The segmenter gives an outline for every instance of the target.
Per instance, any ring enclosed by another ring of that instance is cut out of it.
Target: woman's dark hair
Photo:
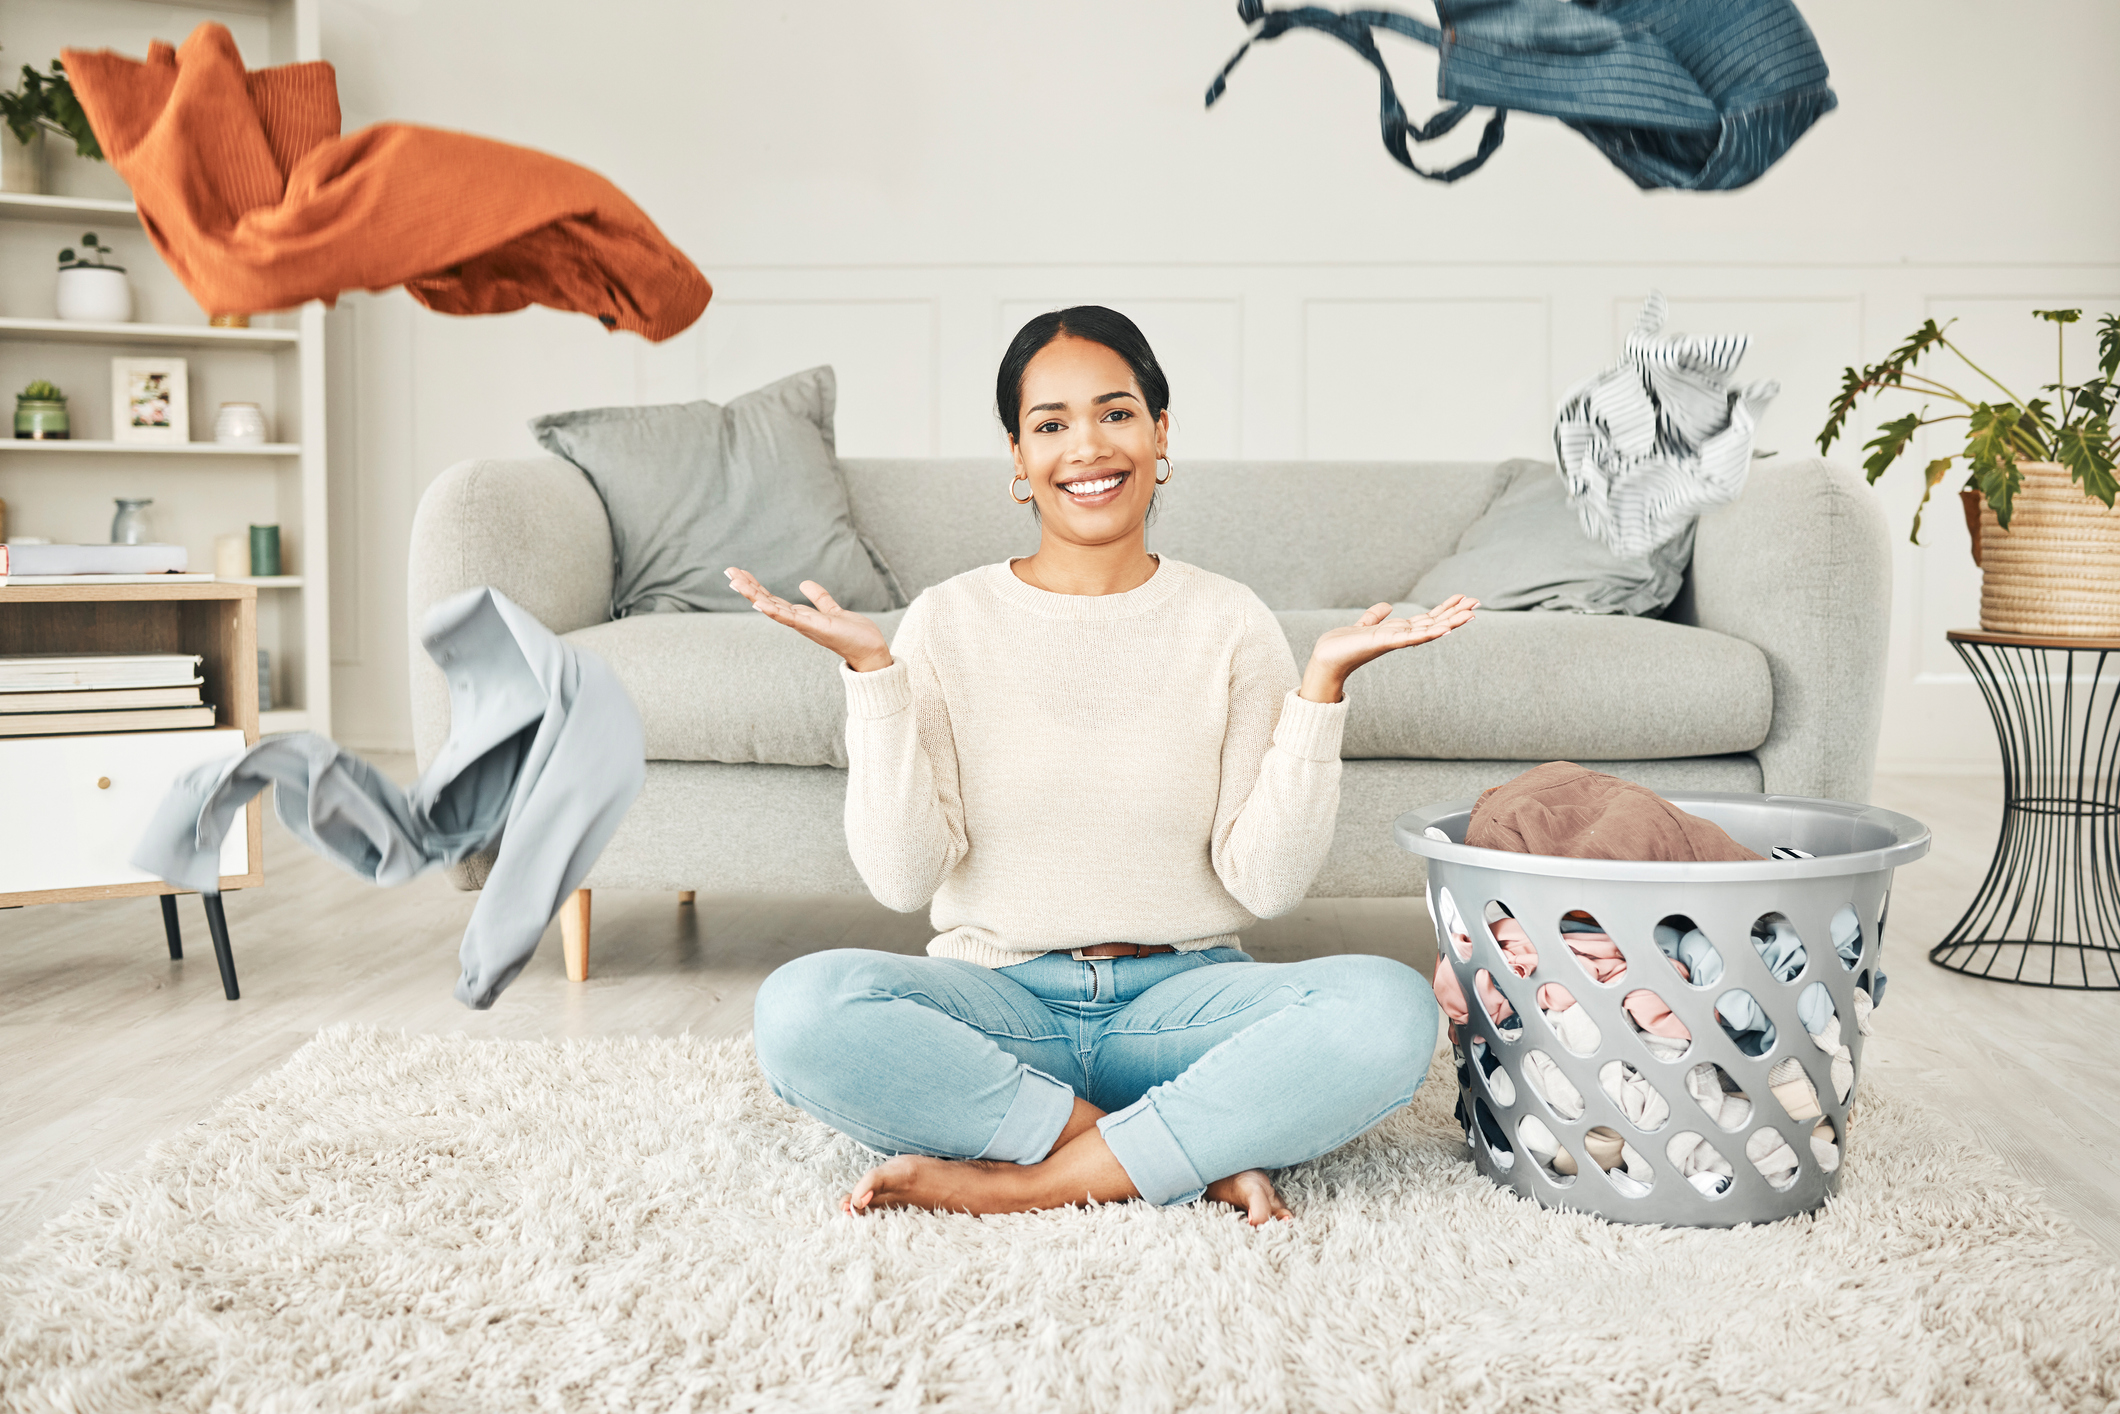
[[[1059,337],[1071,336],[1102,345],[1118,355],[1128,366],[1145,400],[1150,420],[1159,419],[1169,403],[1168,381],[1142,332],[1127,316],[1104,306],[1084,305],[1048,312],[1034,317],[1019,330],[1003,355],[997,377],[997,413],[1012,442],[1018,438],[1023,378],[1031,361],[1042,349]]]

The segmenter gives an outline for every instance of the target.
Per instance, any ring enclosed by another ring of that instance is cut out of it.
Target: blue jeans
[[[1416,970],[1381,956],[1344,955],[1278,965],[1258,964],[1236,948],[1084,961],[1050,952],[998,971],[962,961],[848,949],[809,954],[774,971],[756,998],[754,1034],[759,1062],[777,1096],[879,1152],[1034,1163],[1046,1158],[1079,1096],[1107,1112],[1098,1128],[1141,1196],[1154,1203],[1191,1202],[1212,1181],[1250,1168],[1280,1168],[1329,1152],[1408,1103],[1427,1072],[1439,1025],[1432,989]]]

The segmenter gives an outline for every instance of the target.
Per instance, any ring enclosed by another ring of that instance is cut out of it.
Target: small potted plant
[[[113,253],[91,231],[82,236],[80,253],[70,246],[59,253],[56,311],[61,320],[112,323],[130,322],[134,303],[124,267],[109,263],[105,257]]]
[[[64,440],[70,438],[70,421],[64,392],[48,381],[40,379],[32,382],[18,394],[14,423],[14,436],[18,439],[45,440]]]
[[[42,190],[45,136],[48,131],[72,140],[79,156],[102,161],[102,150],[59,60],[52,60],[47,74],[25,65],[16,89],[0,94],[0,123],[6,130],[0,134],[0,191],[35,193]]]
[[[1935,400],[1884,424],[1866,446],[1865,471],[1872,484],[1906,452],[1920,427],[1964,421],[1963,450],[1929,461],[1911,538],[1916,542],[1929,495],[1962,457],[1969,473],[1960,495],[1982,577],[1981,626],[1990,633],[2120,637],[2120,511],[2114,510],[2119,443],[2112,425],[2120,373],[2120,315],[2107,314],[2099,321],[2095,375],[2073,385],[2066,380],[2066,332],[2083,317],[2080,309],[2033,311],[2057,329],[2057,381],[2039,387],[2053,398],[2021,398],[1965,355],[1934,320],[1927,321],[1881,362],[1859,371],[1849,367],[1818,442],[1821,453],[1831,448],[1859,400],[1891,389]],[[1938,349],[1954,355],[2000,397],[1970,397],[1915,367]],[[1935,401],[1947,409],[1932,416]]]

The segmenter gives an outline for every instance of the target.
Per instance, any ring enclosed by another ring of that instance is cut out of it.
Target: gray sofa
[[[1867,799],[1879,726],[1889,604],[1888,537],[1880,509],[1857,475],[1820,460],[1757,464],[1743,498],[1702,518],[1685,591],[1663,619],[1492,612],[1444,641],[1377,661],[1352,679],[1339,830],[1314,894],[1394,897],[1421,892],[1421,864],[1392,844],[1390,822],[1414,804],[1470,795],[1547,759],[1572,759],[1661,789],[1702,788]],[[431,604],[467,586],[493,585],[614,668],[642,710],[649,757],[645,789],[585,887],[766,892],[863,891],[843,843],[844,709],[833,656],[754,613],[669,614],[609,619],[613,545],[600,498],[571,463],[548,458],[464,462],[443,473],[422,497],[411,535],[409,602],[415,628]],[[1149,530],[1150,548],[1245,582],[1279,615],[1299,665],[1320,632],[1377,600],[1401,601],[1426,569],[1446,557],[1503,484],[1497,463],[1252,463],[1182,464]],[[967,569],[1036,548],[1031,513],[1009,502],[1002,460],[845,461],[854,521],[911,594]],[[423,769],[448,734],[444,680],[413,643],[414,738]],[[569,971],[585,972],[585,897],[573,947]],[[475,888],[484,874],[474,860],[457,881]],[[903,611],[874,615],[889,635]]]

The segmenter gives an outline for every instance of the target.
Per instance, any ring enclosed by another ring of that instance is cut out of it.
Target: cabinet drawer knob
[[[99,790],[106,790],[110,788],[111,784],[110,778],[106,776],[102,776],[97,779],[96,785]]]

